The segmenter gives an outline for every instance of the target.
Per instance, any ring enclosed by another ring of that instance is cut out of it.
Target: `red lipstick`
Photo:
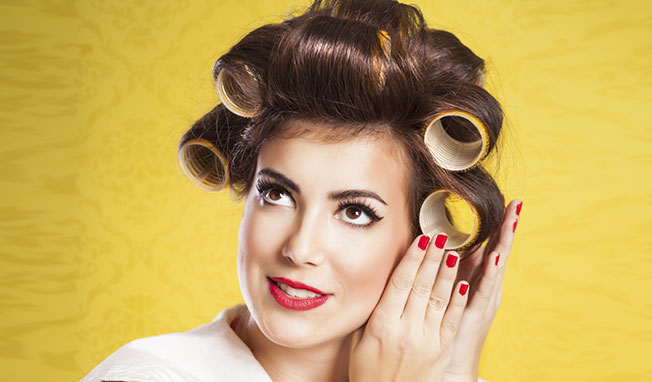
[[[272,296],[278,304],[285,308],[300,311],[313,309],[325,303],[332,294],[327,294],[315,288],[305,284],[284,278],[275,277],[273,278],[268,278],[269,289]],[[281,283],[295,289],[304,289],[321,295],[321,296],[309,298],[298,298],[290,296],[280,289],[277,283]]]

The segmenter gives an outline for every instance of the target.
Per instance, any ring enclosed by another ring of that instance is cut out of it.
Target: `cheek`
[[[265,213],[261,207],[255,199],[247,199],[240,226],[238,236],[238,258],[239,268],[244,269],[253,266],[261,265],[263,261],[272,257],[279,253],[285,236],[284,230],[288,227],[288,223],[283,215]]]
[[[388,235],[376,235],[372,238],[359,239],[355,241],[357,245],[345,252],[341,251],[338,253],[347,253],[345,257],[338,256],[338,261],[334,262],[333,267],[336,268],[336,273],[342,275],[342,280],[350,298],[355,299],[356,303],[368,310],[373,309],[382,295],[386,284],[398,257],[402,256],[402,244],[397,241],[387,239]]]

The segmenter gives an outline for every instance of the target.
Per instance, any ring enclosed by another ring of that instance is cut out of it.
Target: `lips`
[[[323,292],[316,288],[302,283],[287,279],[278,277],[268,278],[269,289],[272,296],[279,305],[287,309],[303,311],[313,309],[325,303],[332,295]]]
[[[272,277],[271,280],[277,283],[280,283],[285,284],[295,289],[303,289],[322,295],[328,294],[320,290],[308,285],[295,281],[281,277]]]

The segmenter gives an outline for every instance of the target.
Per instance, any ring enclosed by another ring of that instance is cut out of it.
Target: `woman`
[[[496,100],[482,88],[483,62],[450,33],[427,28],[418,9],[391,1],[316,1],[303,15],[253,30],[220,59],[213,69],[222,103],[199,120],[181,140],[179,156],[183,171],[200,187],[213,191],[228,185],[246,200],[239,232],[238,273],[245,304],[222,311],[213,322],[187,332],[140,339],[123,346],[82,380],[87,381],[110,380],[167,381],[372,381],[476,381],[482,346],[500,301],[502,276],[523,203],[514,200],[505,208],[496,184],[478,162],[494,150],[502,123],[502,113]],[[475,222],[469,235],[454,229],[444,202],[447,195],[456,194],[471,205]]]

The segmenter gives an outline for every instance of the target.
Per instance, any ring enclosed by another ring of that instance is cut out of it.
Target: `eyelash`
[[[358,228],[368,228],[377,222],[383,219],[383,217],[378,216],[377,211],[375,208],[364,202],[351,199],[346,199],[338,203],[338,210],[344,210],[350,207],[358,208],[364,212],[372,221],[372,222],[363,225],[350,223],[345,223]],[[278,189],[294,200],[288,190],[280,184],[261,178],[256,182],[256,189],[261,197],[268,191],[272,189]]]

